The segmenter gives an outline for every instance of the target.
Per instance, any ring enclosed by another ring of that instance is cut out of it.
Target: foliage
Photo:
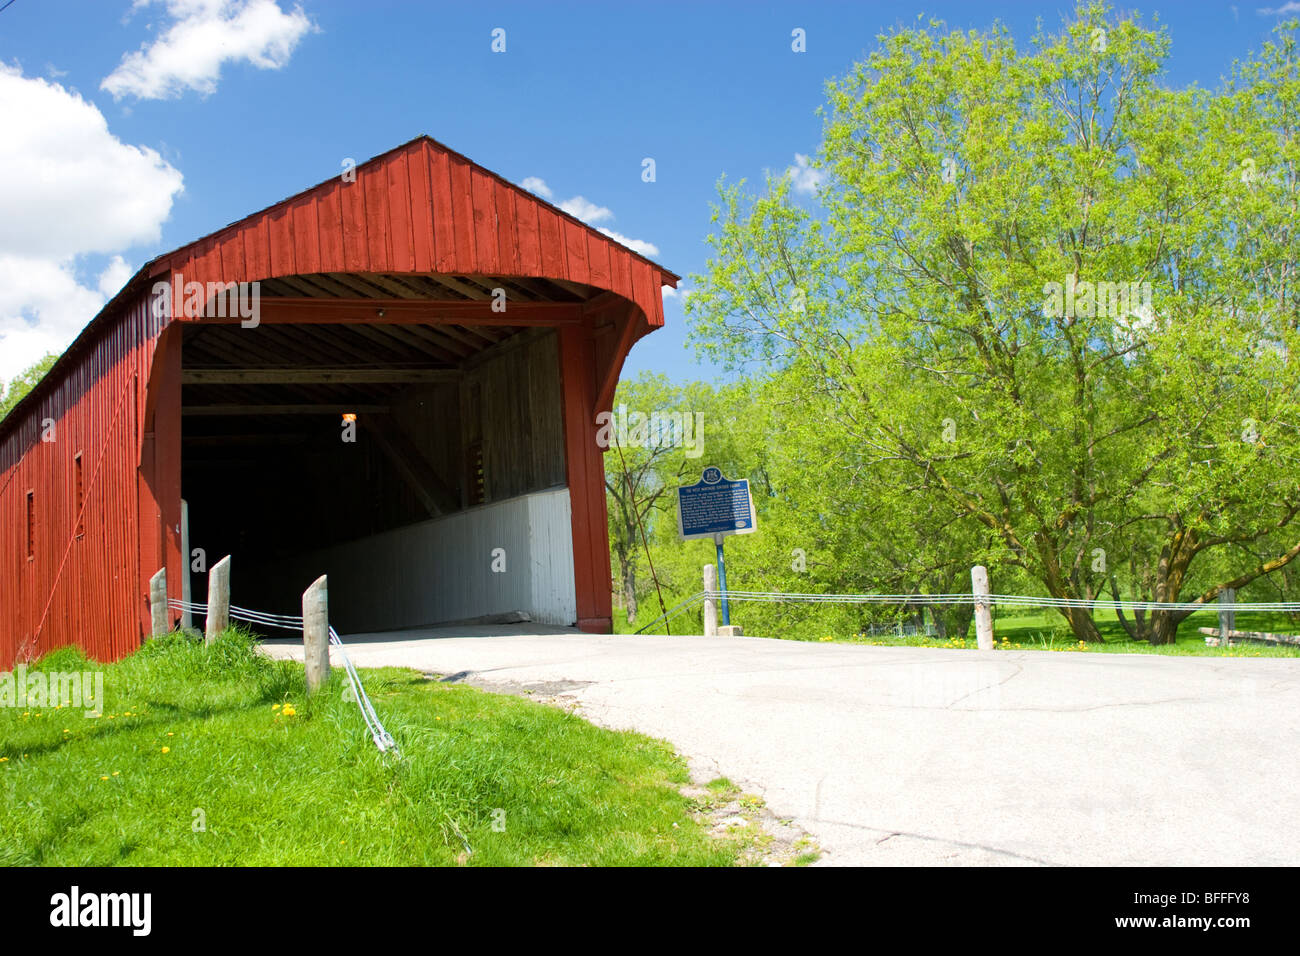
[[[52,368],[58,357],[53,354],[48,354],[40,360],[11,380],[6,387],[0,387],[0,420],[7,416],[12,409],[21,401]]]
[[[1092,599],[1107,590],[1161,602],[1212,601],[1223,587],[1264,586],[1300,552],[1292,520],[1300,506],[1300,334],[1293,285],[1300,249],[1292,223],[1300,191],[1300,76],[1292,22],[1218,90],[1172,89],[1161,81],[1169,36],[1088,2],[1061,28],[1020,51],[1005,30],[947,32],[940,23],[892,32],[864,62],[828,85],[827,121],[818,164],[826,176],[813,210],[796,203],[788,179],[769,179],[759,195],[722,183],[710,261],[687,304],[694,339],[705,355],[757,373],[772,429],[765,437],[778,529],[796,526],[831,559],[813,583],[834,591],[890,583],[919,592],[949,589],[978,561],[994,569],[995,586],[1030,580],[1051,596]],[[1128,622],[1135,636],[1157,643],[1171,642],[1185,613],[1171,608]],[[1090,614],[1066,609],[1069,625],[1082,640],[1102,639]],[[769,530],[772,551],[788,545]]]

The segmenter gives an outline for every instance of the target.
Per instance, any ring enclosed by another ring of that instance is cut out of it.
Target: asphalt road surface
[[[572,695],[587,718],[606,727],[634,729],[672,742],[704,779],[722,775],[763,796],[776,816],[791,818],[821,846],[825,865],[1300,865],[1300,822],[1294,806],[1300,787],[1300,660],[897,648],[738,638],[601,636],[530,625],[424,630],[343,638],[357,666],[406,666],[476,684]],[[267,647],[276,656],[301,656],[301,642],[273,642]]]

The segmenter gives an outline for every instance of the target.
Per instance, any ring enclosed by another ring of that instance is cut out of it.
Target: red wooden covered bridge
[[[232,603],[277,613],[294,613],[302,590],[320,573],[330,574],[331,615],[341,631],[384,630],[525,610],[536,621],[607,632],[612,621],[603,466],[595,415],[609,408],[624,359],[635,340],[663,324],[661,287],[679,280],[665,269],[427,137],[422,137],[149,263],[95,317],[50,372],[0,425],[0,668],[71,643],[99,659],[114,659],[136,648],[149,629],[148,580],[165,566],[171,599],[182,598],[193,555],[211,562],[232,554]],[[194,600],[205,601],[201,577],[194,576]]]

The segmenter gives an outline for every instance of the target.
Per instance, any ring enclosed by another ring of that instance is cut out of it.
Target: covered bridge
[[[211,562],[231,553],[233,604],[279,613],[294,613],[302,590],[320,573],[330,574],[331,616],[342,631],[385,630],[523,610],[539,621],[607,632],[612,622],[603,462],[595,415],[609,408],[624,360],[635,340],[663,324],[661,287],[679,281],[674,274],[427,137],[422,137],[149,263],[94,318],[40,384],[0,424],[0,669],[70,643],[99,659],[114,659],[136,648],[149,629],[148,580],[165,566],[171,599],[181,599],[192,552]],[[196,601],[205,601],[201,578],[194,577]]]

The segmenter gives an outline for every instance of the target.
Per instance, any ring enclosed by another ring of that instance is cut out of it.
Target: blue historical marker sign
[[[679,532],[684,540],[715,538],[720,535],[752,533],[756,530],[753,505],[748,481],[743,479],[726,479],[719,468],[707,467],[698,483],[678,488],[678,500]]]

